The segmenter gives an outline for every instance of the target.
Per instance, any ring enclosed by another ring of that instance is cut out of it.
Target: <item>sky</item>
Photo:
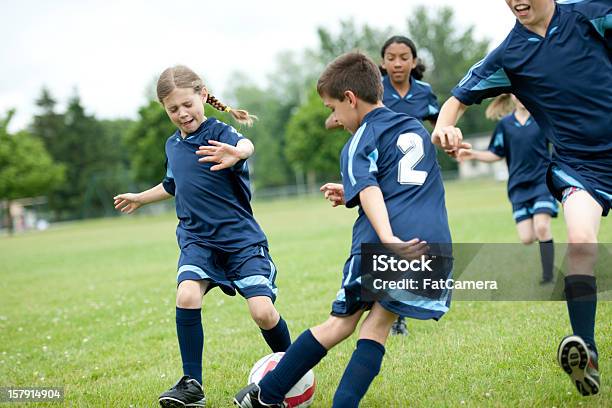
[[[290,50],[299,51],[317,46],[316,28],[322,26],[336,34],[339,30],[339,22],[352,17],[358,25],[367,24],[377,28],[394,27],[399,34],[405,34],[406,20],[415,7],[423,4],[433,10],[447,5],[454,9],[458,28],[463,29],[473,24],[477,38],[488,37],[493,47],[502,41],[514,24],[514,19],[504,0],[387,0],[378,2],[361,0],[311,0],[303,2],[272,0],[190,1],[163,1],[153,0],[101,1],[73,0],[10,2],[6,0],[1,3],[0,22],[0,118],[11,108],[18,110],[9,129],[15,131],[26,127],[36,112],[35,102],[43,86],[47,87],[58,102],[58,109],[63,109],[68,98],[77,91],[87,112],[101,119],[120,118],[136,118],[138,109],[147,101],[146,91],[166,67],[178,64],[185,64],[203,76],[207,85],[215,94],[223,96],[234,72],[241,71],[259,85],[265,86],[267,76],[275,67],[275,58],[280,52]]]

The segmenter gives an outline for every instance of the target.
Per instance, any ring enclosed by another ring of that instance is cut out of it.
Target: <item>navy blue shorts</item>
[[[513,217],[516,223],[532,218],[536,214],[548,214],[552,217],[557,217],[558,213],[558,205],[554,197],[550,194],[543,194],[524,202],[516,203],[512,203]]]
[[[572,162],[565,162],[560,159],[554,160],[549,166],[547,173],[547,184],[549,189],[556,199],[561,201],[563,197],[563,193],[567,188],[574,187],[587,191],[602,207],[602,216],[606,216],[612,206],[612,161],[608,160],[601,164],[594,158],[592,163],[586,160],[580,164]]]
[[[339,317],[344,317],[352,315],[362,309],[369,310],[372,306],[374,302],[365,302],[361,300],[361,283],[360,270],[361,255],[353,255],[346,262],[344,266],[342,283],[340,288],[332,305],[331,315]],[[383,300],[379,302],[385,309],[400,316],[423,320],[433,319],[438,320],[449,310],[450,304],[450,292],[443,299],[439,300],[416,296],[414,300]]]
[[[185,280],[205,280],[210,282],[208,290],[218,286],[227,294],[233,296],[238,293],[245,298],[260,296],[266,296],[275,301],[278,289],[275,284],[276,268],[270,256],[266,247],[259,245],[253,245],[236,252],[225,252],[195,243],[191,243],[181,249],[178,265],[177,284]]]

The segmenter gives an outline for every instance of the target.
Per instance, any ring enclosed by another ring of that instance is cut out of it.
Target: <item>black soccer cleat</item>
[[[183,376],[172,388],[160,395],[159,400],[158,400],[161,407],[166,408],[201,407],[205,407],[206,401],[202,387],[198,381],[188,376]]]
[[[597,357],[596,353],[589,349],[587,345],[581,337],[574,335],[564,337],[559,346],[557,358],[560,365],[567,374],[568,374],[578,390],[584,396],[596,395],[599,391],[600,385],[600,380]]]
[[[397,317],[399,318],[393,323],[391,330],[391,334],[394,335],[398,335],[407,336],[409,332],[408,331],[405,321],[405,318],[401,317]]]
[[[281,403],[267,404],[261,401],[259,397],[260,393],[260,389],[258,385],[254,383],[252,383],[247,386],[238,392],[234,398],[234,403],[237,407],[244,408],[285,408],[288,406],[283,402]]]

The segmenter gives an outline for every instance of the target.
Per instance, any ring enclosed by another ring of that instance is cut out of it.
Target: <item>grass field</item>
[[[159,216],[128,216],[58,226],[47,231],[0,238],[0,386],[65,386],[65,405],[89,407],[155,407],[157,396],[182,375],[174,322],[175,275],[178,252],[174,235],[176,220],[172,213]],[[442,321],[409,321],[410,336],[390,338],[382,370],[363,402],[362,407],[511,407],[611,407],[612,303],[599,302],[596,333],[601,356],[602,390],[597,397],[581,398],[554,360],[557,343],[570,329],[564,302],[470,302],[455,302]],[[348,254],[354,211],[328,206],[320,197],[255,203],[255,212],[270,241],[272,255],[278,267],[279,309],[288,323],[294,337],[303,330],[326,319],[341,278],[342,265]],[[240,297],[229,298],[216,290],[205,297],[203,315],[205,335],[204,380],[209,407],[228,407],[234,392],[244,385],[252,363],[269,352]],[[447,183],[447,202],[454,242],[517,242],[516,234],[503,184],[491,182],[467,183]],[[333,349],[315,370],[318,386],[315,407],[328,407],[355,342],[355,337]],[[612,222],[606,218],[601,225],[600,242],[612,242]],[[553,222],[555,240],[565,241],[564,223],[561,217]]]

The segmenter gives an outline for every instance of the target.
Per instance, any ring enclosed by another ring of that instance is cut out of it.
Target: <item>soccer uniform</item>
[[[453,90],[452,94],[465,105],[480,103],[483,99],[510,92],[516,95],[538,123],[545,137],[551,141],[554,147],[553,157],[547,173],[547,183],[551,193],[560,201],[564,190],[574,187],[586,190],[603,208],[602,215],[606,216],[612,203],[612,91],[612,4],[609,0],[573,0],[555,4],[555,11],[545,37],[535,34],[518,22],[500,46],[471,68],[467,74]]]
[[[195,153],[199,147],[208,145],[208,141],[213,140],[235,146],[244,137],[232,127],[213,118],[207,118],[196,131],[183,139],[178,130],[167,139],[165,147],[167,172],[163,182],[164,190],[175,196],[177,216],[179,220],[176,232],[180,253],[178,264],[177,283],[187,280],[206,280],[211,282],[209,289],[218,285],[226,294],[233,295],[237,291],[246,298],[257,296],[267,296],[274,300],[277,292],[275,284],[276,269],[269,254],[266,236],[254,218],[250,202],[251,196],[247,161],[240,161],[231,168],[215,171],[210,170],[214,163],[201,163]]]
[[[383,104],[395,112],[407,114],[423,122],[427,120],[437,120],[440,108],[436,96],[433,92],[430,84],[410,77],[410,91],[402,98],[397,91],[392,85],[388,75],[383,76]]]
[[[543,213],[556,217],[558,213],[558,207],[554,198],[550,193],[546,184],[546,177],[547,169],[550,163],[550,154],[546,137],[542,135],[541,131],[534,119],[530,116],[523,125],[518,121],[513,113],[501,119],[494,130],[488,149],[491,152],[500,157],[505,157],[509,171],[508,188],[508,196],[512,204],[513,216],[517,223],[532,218],[534,214]]]
[[[368,186],[378,186],[382,191],[394,235],[405,241],[415,238],[434,244],[447,244],[447,252],[442,254],[448,261],[446,265],[449,274],[452,267],[452,260],[450,248],[451,238],[448,223],[441,173],[436,158],[436,150],[430,140],[430,136],[419,121],[406,115],[396,113],[385,107],[372,110],[364,117],[361,125],[344,147],[341,154],[341,167],[346,207],[351,208],[360,205],[359,193]],[[361,279],[360,274],[361,244],[381,242],[363,210],[359,207],[358,216],[353,228],[350,256],[344,267],[342,285],[332,306],[332,314],[339,316],[351,315],[361,308],[371,306],[360,300]],[[439,319],[450,307],[450,292],[437,299],[423,297],[405,301],[393,300],[379,302],[386,309],[401,316],[423,319]]]

